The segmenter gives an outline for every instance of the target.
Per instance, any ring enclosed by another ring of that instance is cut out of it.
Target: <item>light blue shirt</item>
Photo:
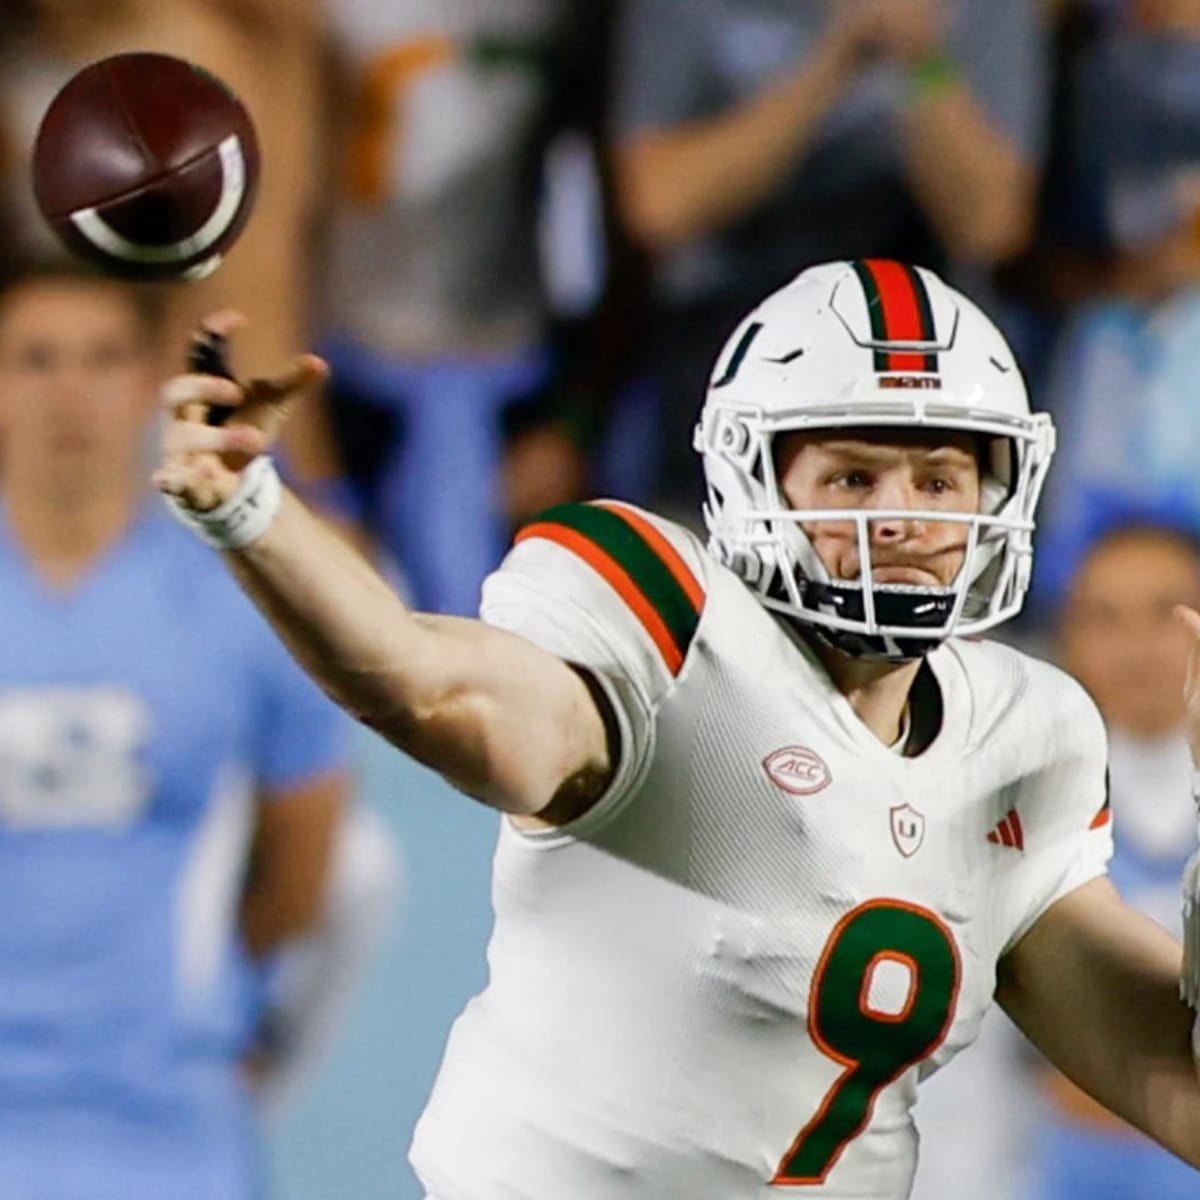
[[[343,719],[295,665],[213,554],[152,505],[80,583],[64,593],[52,591],[33,573],[0,514],[0,912],[0,1196],[14,1200],[241,1200],[258,1191],[254,1126],[235,1065],[251,1027],[251,980],[237,934],[239,902],[259,791],[280,793],[344,764]]]

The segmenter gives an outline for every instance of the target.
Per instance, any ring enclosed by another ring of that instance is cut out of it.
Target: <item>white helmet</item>
[[[998,329],[973,303],[928,270],[882,259],[814,266],[762,303],[735,332],[718,361],[694,437],[708,484],[704,510],[712,552],[751,587],[765,606],[812,626],[836,647],[854,655],[900,661],[918,657],[952,634],[975,635],[1019,613],[1031,576],[1033,516],[1054,446],[1054,428],[1047,414],[1031,414],[1026,389],[1012,353]],[[921,520],[950,520],[969,526],[964,565],[951,585],[942,589],[872,581],[869,521],[913,515],[911,510],[847,509],[791,510],[780,491],[772,449],[776,433],[854,427],[952,430],[979,434],[989,450],[983,468],[981,512],[968,514],[920,512]],[[832,519],[856,523],[861,567],[858,581],[832,580],[801,524]]]

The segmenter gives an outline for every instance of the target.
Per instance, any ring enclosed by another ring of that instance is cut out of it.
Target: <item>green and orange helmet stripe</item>
[[[520,530],[515,539],[517,544],[537,537],[558,544],[586,562],[625,602],[654,642],[672,676],[681,669],[697,629],[706,598],[703,587],[675,547],[651,522],[625,505],[601,502],[566,505],[551,509]]]
[[[868,259],[854,262],[853,267],[863,289],[867,304],[873,342],[937,343],[937,335],[928,291],[920,272],[910,265],[890,260]],[[875,369],[879,372],[937,372],[939,356],[932,352],[904,352],[875,348]]]

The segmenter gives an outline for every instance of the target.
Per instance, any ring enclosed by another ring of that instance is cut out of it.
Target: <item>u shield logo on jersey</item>
[[[899,852],[906,858],[911,857],[920,847],[923,841],[926,824],[924,815],[907,803],[890,808],[890,824],[893,840]]]

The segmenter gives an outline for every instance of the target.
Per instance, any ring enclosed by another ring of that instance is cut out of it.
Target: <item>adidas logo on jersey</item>
[[[1015,809],[1010,810],[992,831],[987,834],[987,841],[1020,851],[1024,850],[1023,830],[1019,815]]]
[[[763,766],[771,780],[782,789],[794,795],[813,795],[828,786],[832,779],[829,767],[815,752],[799,746],[789,746],[776,751],[763,760]]]

